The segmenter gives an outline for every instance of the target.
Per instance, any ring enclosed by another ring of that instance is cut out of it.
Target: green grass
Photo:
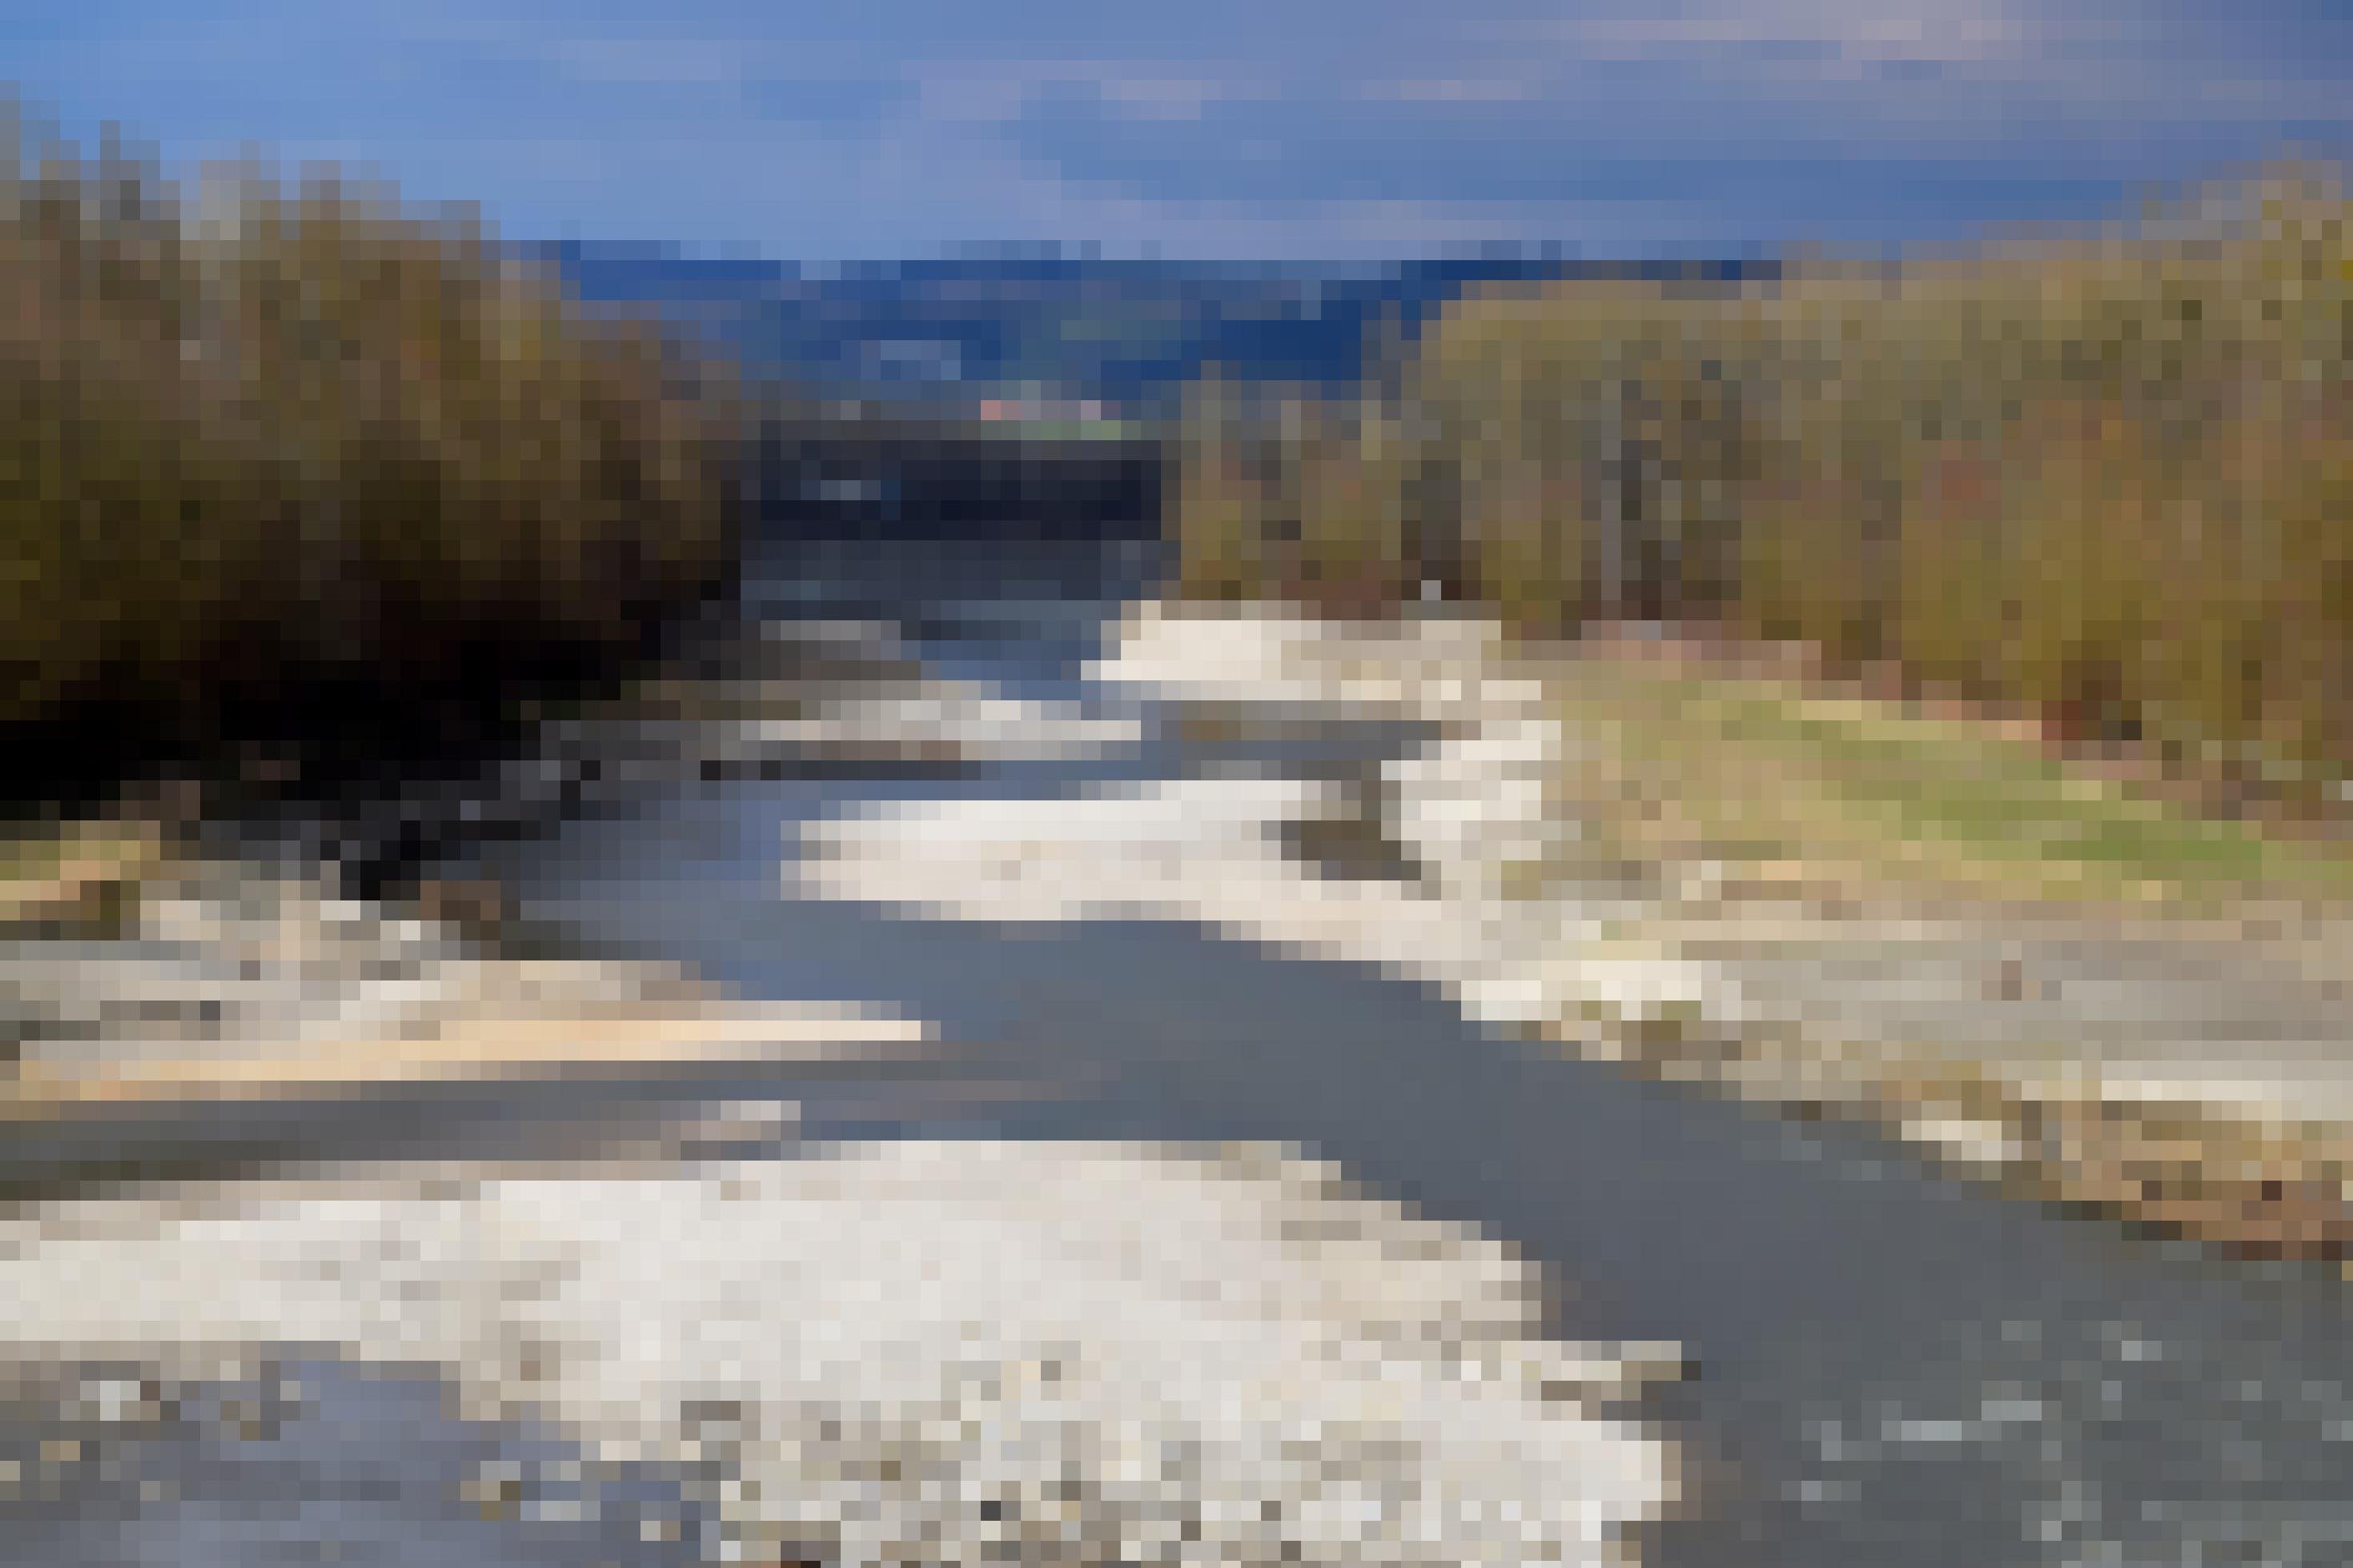
[[[2353,851],[2341,845],[2287,839],[2253,823],[2214,819],[2050,758],[2038,746],[1981,721],[1926,717],[1895,703],[1829,697],[1787,679],[1725,677],[1599,658],[1581,662],[1562,684],[1563,714],[1589,751],[1559,778],[1559,806],[1588,823],[1595,839],[1640,862],[1717,861],[1732,881],[1915,899],[1930,896],[2210,909],[2272,900],[2339,901],[2353,894]]]

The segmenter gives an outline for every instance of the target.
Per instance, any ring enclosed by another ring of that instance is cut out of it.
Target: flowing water
[[[887,1005],[939,1023],[944,1049],[916,1064],[502,1094],[489,1089],[396,1123],[272,1131],[285,1146],[408,1155],[502,1152],[659,1102],[776,1107],[745,1136],[749,1153],[854,1138],[1269,1142],[1335,1164],[1366,1193],[1491,1236],[1543,1268],[1559,1292],[1558,1325],[1577,1335],[1680,1342],[1691,1371],[1658,1408],[1696,1457],[1694,1508],[1643,1543],[1651,1563],[1733,1564],[2353,1563],[2353,1344],[2345,1282],[2316,1271],[2234,1264],[2000,1200],[1938,1176],[1860,1132],[1802,1126],[1480,1029],[1439,994],[1366,966],[1302,958],[1162,919],[1012,925],[938,918],[791,892],[782,867],[804,826],[888,802],[1073,797],[1112,786],[1188,779],[1354,780],[1415,744],[1398,724],[1324,722],[1280,734],[1203,739],[1181,711],[1094,687],[1085,668],[1124,598],[1149,590],[1152,558],[1134,546],[848,542],[776,552],[754,573],[750,606],[790,640],[826,636],[847,658],[1099,723],[1091,741],[930,767],[890,763],[696,771],[575,816],[553,831],[466,857],[509,886],[525,920],[583,949],[684,961],[754,995]],[[546,1558],[459,1539],[384,1546],[382,1561],[599,1561],[606,1546],[580,1533]],[[1373,879],[1414,876],[1374,842],[1324,856],[1306,874]],[[428,1466],[491,1439],[425,1415],[397,1415]],[[408,1384],[307,1377],[363,1413],[416,1402]],[[0,1560],[80,1562],[51,1535],[0,1535]],[[361,1445],[305,1457],[314,1466],[395,1464]]]

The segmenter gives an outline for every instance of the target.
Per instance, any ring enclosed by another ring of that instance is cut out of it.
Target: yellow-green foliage
[[[1311,465],[1306,448],[1282,442],[1258,470],[1186,468],[1177,513],[1191,579],[1275,591],[1311,574],[1295,554],[1338,535],[1355,555],[1404,542],[1386,577],[1406,586],[1430,576],[1531,627],[1565,631],[1594,617],[1703,619],[1820,646],[1839,660],[1899,660],[1919,679],[1969,695],[2039,706],[2089,733],[2125,734],[2291,776],[2344,771],[2353,753],[2353,207],[2326,171],[2295,166],[2200,193],[2123,232],[1871,267],[1792,262],[1776,280],[1732,285],[1574,281],[1470,297],[1446,311],[1346,422],[1381,442],[1313,453],[1316,474],[1361,468],[1351,484],[1317,483],[1352,510],[1291,545],[1282,572],[1241,573],[1295,522],[1273,504]],[[1299,429],[1339,422],[1302,412]]]
[[[178,719],[323,677],[396,692],[443,680],[473,680],[554,651],[615,644],[713,580],[727,548],[726,392],[647,330],[589,318],[550,281],[522,270],[476,227],[410,216],[387,196],[321,177],[294,189],[249,171],[210,176],[191,202],[111,146],[88,163],[0,119],[0,722],[39,718],[79,699],[152,700]]]

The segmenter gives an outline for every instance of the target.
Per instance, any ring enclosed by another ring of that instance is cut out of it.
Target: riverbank
[[[1261,1151],[1198,1158],[1117,1146],[894,1142],[807,1160],[615,1176],[246,1187],[133,1203],[65,1205],[0,1221],[0,1282],[11,1302],[0,1359],[116,1366],[127,1353],[151,1370],[127,1384],[117,1369],[81,1379],[80,1399],[116,1410],[114,1444],[175,1406],[155,1391],[252,1377],[278,1344],[328,1345],[363,1363],[441,1364],[470,1416],[501,1424],[536,1415],[586,1450],[561,1502],[517,1472],[488,1497],[528,1522],[596,1515],[628,1466],[692,1478],[691,1510],[639,1520],[644,1541],[687,1539],[702,1561],[901,1563],[1116,1561],[1168,1564],[1624,1563],[1631,1529],[1677,1500],[1672,1449],[1605,1407],[1630,1389],[1629,1359],[1544,1340],[1533,1274],[1505,1248],[1352,1195],[1334,1173]],[[79,1444],[0,1489],[68,1485]]]
[[[2016,1189],[2256,1252],[2340,1256],[2353,1235],[2344,1181],[2353,1155],[2353,1057],[2337,979],[2348,948],[2342,856],[2176,815],[2095,779],[2043,765],[2005,739],[1772,682],[1729,683],[1588,652],[1513,649],[1475,631],[1447,628],[1395,645],[1379,637],[1285,646],[1275,664],[1361,701],[1368,681],[1456,732],[1398,778],[1398,832],[1427,858],[1460,868],[1443,879],[1473,922],[1568,927],[1606,891],[1609,912],[1575,963],[1549,967],[1516,1012],[1584,1048],[1801,1110],[1860,1114]],[[1515,1011],[1509,989],[1490,983],[1481,997],[1493,1011]]]
[[[920,1047],[930,1037],[919,1021],[811,1006],[747,1004],[667,966],[505,954],[459,920],[345,900],[313,873],[187,857],[166,847],[160,829],[116,825],[64,831],[54,862],[0,884],[0,996],[5,996],[8,1071],[0,1078],[0,1123],[39,1123],[141,1106],[349,1098],[391,1089],[733,1062],[747,1064]]]
[[[1957,1169],[2029,1194],[2253,1254],[2340,1258],[2353,1241],[2353,1057],[2337,979],[2347,943],[2325,857],[2183,821],[2070,773],[1883,781],[1914,814],[1874,813],[1789,772],[1788,755],[1686,690],[1633,685],[1624,662],[1514,646],[1479,622],[1433,617],[1388,627],[1330,625],[1279,614],[1151,609],[1134,617],[1103,676],[1186,700],[1202,722],[1354,712],[1428,723],[1435,739],[1366,792],[1243,775],[1183,781],[1082,800],[934,805],[814,826],[801,881],[833,894],[980,919],[1026,921],[1156,915],[1198,921],[1293,950],[1366,960],[1444,987],[1483,1020],[1550,1035],[1582,1053],[1815,1115],[1856,1116],[1887,1127]],[[1356,836],[1393,844],[1410,874],[1375,879],[1319,877],[1291,850],[1298,824],[1351,817]],[[1915,820],[1944,803],[1998,805],[1975,839],[2043,838],[1987,874],[1958,829]],[[2082,830],[2071,847],[2029,805]],[[1661,751],[1662,729],[1681,728],[1683,750]],[[1630,698],[1648,735],[1624,728]]]
[[[955,1562],[983,1553],[1169,1563],[1627,1563],[1647,1525],[1686,1506],[1678,1447],[1641,1412],[1645,1385],[1679,1375],[1673,1345],[1563,1340],[1552,1279],[1503,1243],[1357,1193],[1345,1174],[1274,1147],[904,1140],[843,1145],[797,1126],[790,1096],[834,1063],[887,1084],[892,1061],[954,1051],[919,1020],[867,1008],[748,1003],[669,963],[529,955],[505,932],[337,895],[301,868],[203,858],[155,829],[91,824],[18,854],[0,968],[17,1057],[0,1098],[11,1163],[0,1208],[0,1533],[54,1528],[62,1498],[70,1532],[161,1531],[217,1508],[206,1488],[269,1485],[303,1498],[305,1536],[366,1542],[372,1514],[293,1483],[240,1447],[238,1466],[174,1466],[173,1447],[227,1440],[182,1427],[259,1381],[278,1420],[340,1421],[337,1373],[283,1372],[288,1354],[431,1372],[478,1432],[526,1431],[560,1458],[406,1497],[396,1525],[503,1524],[538,1551],[568,1524],[603,1522],[712,1561]],[[820,758],[846,744],[911,754],[1117,740],[1034,705],[860,692],[848,713],[803,713],[776,744]],[[437,1088],[530,1107],[612,1073],[635,1085],[717,1068],[706,1089],[644,1108],[619,1142],[565,1130],[552,1154],[494,1125],[488,1159],[449,1156],[450,1138],[381,1127],[430,1117]],[[25,1148],[79,1126],[101,1142],[91,1169],[24,1179]],[[237,1152],[343,1112],[361,1137],[251,1163]],[[156,1159],[177,1128],[217,1110],[230,1142],[184,1172]],[[269,1500],[230,1492],[231,1531],[280,1529]],[[26,1422],[47,1436],[22,1460],[9,1445]]]

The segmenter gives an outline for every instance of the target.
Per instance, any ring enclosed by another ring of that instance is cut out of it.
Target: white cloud
[[[1135,118],[1163,121],[1198,120],[1205,106],[1234,96],[1228,83],[1197,77],[1156,77],[1113,76],[1096,79],[1103,100],[1120,111]]]
[[[681,37],[579,37],[551,40],[543,46],[543,62],[570,80],[598,85],[714,86],[739,83],[746,79],[756,51],[748,49],[743,41]]]
[[[1504,24],[1483,31],[1496,41],[1554,45],[1591,61],[1667,60],[1735,53],[1752,54],[1779,47],[1826,47],[1856,63],[1915,62],[1961,65],[2019,60],[2032,54],[2040,30],[2010,5],[1978,0],[1769,0],[1733,5],[1712,3],[1658,11],[1597,12],[1533,23]]]
[[[1039,93],[1057,85],[1092,88],[1113,112],[1143,121],[1194,121],[1212,103],[1275,97],[1272,86],[1240,71],[1230,75],[1173,74],[1151,62],[1115,59],[1040,58],[1015,60],[931,60],[911,67],[918,89],[917,112],[927,121],[974,125],[1008,125],[1020,119]]]
[[[1362,84],[1358,95],[1366,100],[1408,103],[1453,103],[1471,102],[1510,103],[1533,101],[1544,95],[1539,84],[1526,79],[1488,77],[1424,78],[1372,81]]]

